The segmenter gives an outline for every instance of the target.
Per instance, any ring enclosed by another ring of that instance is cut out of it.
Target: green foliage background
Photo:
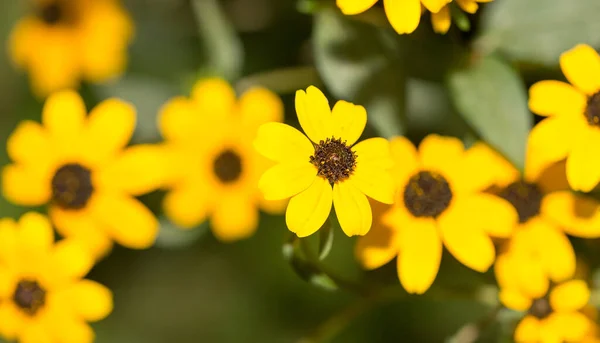
[[[522,168],[526,136],[535,119],[527,107],[527,86],[543,78],[563,79],[557,64],[560,53],[581,42],[600,48],[599,0],[497,0],[470,17],[471,30],[463,33],[454,26],[447,35],[433,34],[427,14],[415,34],[399,36],[388,26],[381,5],[356,17],[343,17],[329,0],[124,0],[137,25],[136,39],[130,49],[131,67],[121,80],[104,85],[84,85],[81,90],[89,107],[112,95],[132,102],[138,107],[139,121],[134,142],[158,141],[155,119],[158,108],[172,95],[187,94],[195,78],[217,74],[231,80],[240,91],[257,83],[279,92],[287,105],[286,121],[297,126],[293,105],[293,91],[314,84],[321,87],[334,99],[347,99],[366,106],[369,112],[368,135],[389,136],[404,134],[417,142],[428,133],[434,132],[461,137],[468,143],[482,137]],[[115,310],[109,318],[95,325],[99,343],[234,342],[312,342],[309,337],[320,338],[332,342],[457,342],[451,338],[465,323],[476,321],[491,310],[489,305],[476,301],[479,286],[494,283],[492,272],[481,275],[462,267],[446,254],[436,285],[453,289],[443,297],[398,297],[365,310],[365,301],[348,291],[331,291],[309,284],[298,277],[282,254],[282,246],[290,236],[281,217],[263,217],[257,234],[249,240],[229,245],[217,243],[205,224],[190,232],[180,232],[164,220],[156,247],[143,252],[118,248],[94,269],[91,276],[114,290]],[[20,119],[40,119],[42,102],[31,96],[26,77],[11,67],[5,48],[0,58],[0,163],[9,163],[3,144]],[[343,236],[337,227],[332,251],[323,263],[349,278],[361,276],[398,286],[394,264],[367,274],[360,271],[352,256],[354,240]],[[5,39],[17,19],[27,11],[27,1],[1,1],[0,6],[0,35]],[[510,342],[510,324],[491,327],[479,338],[480,342]],[[0,215],[16,217],[26,211],[0,199]],[[157,192],[142,198],[159,215],[161,194]],[[352,319],[350,326],[336,325]]]

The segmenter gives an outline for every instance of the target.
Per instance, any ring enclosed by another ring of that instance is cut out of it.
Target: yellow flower
[[[126,69],[127,47],[133,35],[133,23],[118,0],[29,0],[32,4],[32,12],[17,23],[12,32],[9,43],[10,54],[15,64],[29,72],[33,90],[38,96],[43,97],[57,90],[77,87],[81,79],[97,83],[119,75]]]
[[[446,33],[450,27],[451,21],[451,17],[449,4],[453,0],[383,0],[383,4],[387,17],[395,31],[400,34],[412,33],[418,27],[422,11],[422,6],[432,13],[432,24],[435,31],[439,33]],[[379,0],[337,0],[337,5],[344,14],[349,15],[354,15],[364,12],[373,6]],[[478,8],[478,3],[489,2],[494,0],[456,0],[457,4],[465,11],[469,13],[475,13]]]
[[[9,156],[15,163],[5,167],[2,174],[3,194],[10,201],[20,205],[35,206],[48,204],[50,218],[62,236],[83,238],[98,255],[107,251],[113,240],[129,248],[146,248],[152,245],[156,237],[158,225],[156,218],[142,203],[132,197],[146,193],[160,186],[162,179],[162,171],[158,152],[152,146],[144,145],[124,149],[133,134],[136,121],[135,109],[129,104],[116,99],[106,100],[93,109],[88,118],[82,98],[74,91],[62,91],[49,97],[45,104],[42,115],[43,126],[33,121],[23,121],[8,139],[7,146]]]
[[[259,186],[266,199],[275,200],[291,198],[286,213],[286,222],[289,229],[300,237],[309,236],[318,230],[328,218],[333,203],[338,220],[343,231],[349,236],[366,234],[371,227],[372,215],[367,196],[384,203],[392,203],[395,188],[388,170],[392,165],[388,141],[382,138],[371,138],[354,145],[363,132],[367,121],[367,114],[364,107],[341,100],[331,109],[328,100],[321,91],[311,85],[306,91],[300,90],[296,92],[295,105],[299,121],[308,138],[295,128],[281,123],[268,123],[260,126],[254,146],[260,153],[279,164],[264,173],[259,182]]]
[[[31,212],[24,215],[17,223],[11,219],[0,219],[0,335],[9,340],[17,340],[22,343],[63,342],[85,343],[94,341],[94,332],[87,322],[93,322],[105,318],[113,309],[112,295],[109,289],[91,280],[81,279],[93,266],[93,257],[77,240],[67,239],[54,243],[54,235],[47,217]]]
[[[566,78],[571,84],[559,81],[547,80],[536,83],[529,90],[529,107],[534,113],[547,117],[532,129],[528,143],[528,149],[533,149],[537,151],[535,158],[548,164],[567,158],[566,170],[568,182],[573,189],[587,192],[592,190],[600,180],[600,161],[597,157],[595,147],[600,145],[600,57],[594,49],[586,45],[578,45],[572,49],[562,54],[560,58],[560,66]],[[534,176],[544,167],[541,163],[531,160],[538,166],[528,171]]]
[[[281,121],[283,117],[283,104],[277,95],[264,88],[253,88],[247,91],[237,101],[234,91],[226,81],[218,79],[209,79],[197,83],[193,88],[191,98],[179,97],[170,100],[161,110],[159,126],[166,141],[165,146],[171,157],[171,192],[167,194],[164,203],[165,212],[171,220],[183,228],[191,228],[210,217],[213,231],[216,237],[225,242],[250,237],[258,227],[259,208],[277,214],[284,210],[285,203],[266,201],[257,187],[259,176],[269,167],[269,161],[258,154],[251,146],[260,124],[272,121]]]
[[[454,138],[429,135],[421,142],[418,152],[410,141],[402,137],[394,138],[390,144],[395,163],[393,175],[399,187],[395,204],[382,217],[383,226],[377,226],[366,236],[360,239],[355,252],[360,263],[367,269],[377,268],[387,263],[397,256],[397,269],[400,282],[409,293],[423,294],[430,287],[437,275],[444,245],[456,259],[468,267],[480,272],[485,272],[495,260],[495,249],[491,237],[509,237],[518,218],[510,204],[499,197],[482,192],[496,181],[495,166],[489,164],[489,151],[479,148],[480,143],[465,151],[462,141]]]
[[[582,312],[588,304],[590,297],[590,291],[585,282],[580,280],[572,280],[553,286],[548,295],[539,298],[532,302],[525,317],[520,321],[515,330],[514,338],[517,343],[544,343],[567,342],[581,342],[590,331],[592,324],[589,318]]]

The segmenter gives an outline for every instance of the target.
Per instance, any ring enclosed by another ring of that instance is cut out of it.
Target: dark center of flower
[[[539,298],[535,300],[534,300],[529,310],[529,314],[530,314],[539,319],[543,319],[547,317],[552,313],[552,309],[549,302],[547,298]]]
[[[52,199],[55,204],[65,209],[77,210],[85,207],[93,192],[93,188],[90,170],[78,164],[66,164],[59,168],[56,172],[51,181],[52,189]]]
[[[18,284],[15,292],[13,296],[13,300],[17,306],[29,315],[35,315],[38,310],[45,304],[46,296],[46,292],[36,281],[26,280],[21,280]]]
[[[520,223],[523,223],[540,213],[541,202],[543,197],[543,194],[541,190],[537,185],[523,181],[517,181],[500,191],[499,196],[511,203],[518,213]]]
[[[242,161],[240,156],[232,150],[228,149],[222,152],[218,155],[214,161],[213,166],[213,170],[215,174],[221,182],[226,183],[230,183],[236,181],[241,176],[242,172]]]
[[[404,190],[404,203],[409,212],[416,217],[437,217],[447,209],[452,199],[452,192],[446,179],[440,174],[429,171],[421,171],[410,178]]]
[[[595,93],[595,94],[588,98],[587,105],[585,111],[585,116],[589,125],[600,126],[600,92]]]
[[[310,163],[314,165],[318,171],[316,174],[328,180],[331,185],[347,178],[352,174],[356,166],[357,160],[357,154],[348,146],[344,140],[333,138],[327,138],[325,141],[321,140],[315,147],[314,155],[310,157]]]
[[[59,1],[52,1],[43,5],[39,10],[39,18],[49,25],[55,25],[61,22],[64,18],[64,11],[63,4]]]

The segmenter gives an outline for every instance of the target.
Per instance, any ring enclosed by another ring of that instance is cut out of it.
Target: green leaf
[[[319,229],[319,239],[318,256],[319,260],[325,259],[330,253],[333,246],[334,236],[334,232],[333,227],[330,223],[329,219],[324,225],[324,226]]]
[[[396,35],[391,31],[378,28],[368,24],[347,18],[334,9],[324,9],[315,16],[313,46],[316,67],[329,91],[337,98],[347,100],[365,106],[369,115],[369,122],[384,138],[402,134],[404,131],[402,119],[405,105],[405,74],[403,68],[403,55],[398,49]]]
[[[197,227],[190,229],[184,229],[177,227],[174,223],[163,217],[159,218],[159,232],[155,244],[155,246],[168,249],[181,249],[190,246],[204,236],[210,231],[209,228],[208,222],[204,222]]]
[[[482,14],[480,35],[476,41],[476,47],[485,54],[496,51],[506,54],[509,58],[525,62],[539,63],[548,66],[554,66],[558,64],[559,55],[579,43],[586,43],[596,47],[600,45],[600,21],[597,16],[600,11],[600,0],[578,0],[574,1],[562,0],[500,0],[486,5],[485,10]]]
[[[525,88],[518,74],[502,60],[489,55],[477,61],[467,69],[458,70],[450,74],[448,82],[451,97],[457,109],[463,117],[483,139],[500,151],[520,169],[524,166],[526,140],[532,125],[533,118],[528,109]]]

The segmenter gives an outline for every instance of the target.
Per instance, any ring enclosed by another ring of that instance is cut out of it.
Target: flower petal
[[[444,6],[439,12],[431,14],[432,25],[435,32],[438,33],[443,34],[447,33],[451,25],[451,18],[449,6]]]
[[[42,121],[44,126],[47,130],[53,142],[57,143],[61,149],[72,151],[72,145],[80,136],[85,123],[87,111],[82,98],[75,91],[67,90],[55,93],[48,98],[45,103],[42,114]]]
[[[353,174],[348,181],[351,183],[363,193],[373,199],[386,204],[394,204],[394,197],[396,189],[394,180],[392,178],[390,173],[381,169],[365,167],[358,167],[358,164],[357,167]]]
[[[338,182],[333,187],[333,202],[336,214],[340,225],[345,234],[350,237],[356,235],[363,236],[370,230],[372,223],[372,214],[370,205],[365,195],[357,188],[352,184],[348,182]]]
[[[600,90],[600,57],[596,51],[590,46],[584,44],[580,44],[560,55],[560,66],[565,76],[569,81],[572,84],[580,90],[588,95],[592,95]]]
[[[478,5],[476,1],[474,0],[456,0],[458,5],[459,5],[462,10],[468,13],[473,14],[478,10]]]
[[[189,140],[196,136],[202,129],[201,117],[197,110],[193,101],[182,96],[178,96],[171,99],[164,104],[159,111],[158,122],[158,126],[163,137],[167,140]]]
[[[540,321],[532,315],[527,315],[520,321],[515,330],[515,341],[519,343],[534,342],[540,342],[540,329],[541,331]]]
[[[307,189],[313,182],[317,178],[322,179],[316,176],[317,170],[312,164],[306,162],[288,162],[279,164],[272,167],[265,172],[259,180],[258,187],[263,194],[265,199],[270,200],[279,200],[291,197]]]
[[[488,145],[482,142],[476,142],[470,148],[465,151],[464,158],[461,162],[463,172],[457,177],[462,181],[456,182],[456,187],[460,187],[460,189],[467,193],[486,190],[493,186],[504,187],[520,179],[520,172],[507,160],[498,152]]]
[[[230,116],[234,113],[234,109],[236,104],[236,97],[235,92],[229,83],[223,79],[215,78],[210,78],[208,79],[201,80],[194,85],[191,93],[191,97],[198,109],[198,113],[204,114],[216,117],[225,117]]]
[[[328,182],[324,178],[317,177],[312,184],[305,190],[291,198],[286,213],[286,223],[290,231],[296,233],[298,237],[305,237],[310,235],[317,231],[325,222],[330,214],[332,203],[332,188]]]
[[[596,128],[592,128],[583,133],[583,137],[575,143],[571,152],[567,159],[566,170],[567,179],[571,187],[575,190],[579,190],[585,192],[589,192],[597,185],[600,180],[600,159],[597,158],[596,146],[600,146],[600,129]]]
[[[470,222],[478,228],[482,228],[486,233],[494,237],[507,238],[511,236],[518,223],[518,214],[512,205],[507,201],[494,195],[485,193],[478,193],[460,199],[456,209],[462,211],[463,216],[468,216]]]
[[[565,311],[577,311],[581,309],[589,302],[590,296],[590,290],[584,280],[571,280],[558,285],[550,292],[550,303],[553,309],[558,312]]]
[[[380,222],[381,211],[390,207],[374,201],[370,201],[374,221],[371,230],[364,236],[358,238],[354,251],[356,258],[364,269],[370,270],[378,268],[390,262],[398,253],[398,236],[394,230]]]
[[[439,172],[445,175],[457,169],[457,162],[462,160],[465,152],[464,145],[458,138],[441,136],[434,134],[429,134],[419,145],[419,151],[422,168]]]
[[[166,216],[174,223],[178,226],[184,229],[189,229],[195,227],[206,219],[210,210],[212,209],[212,202],[210,199],[210,194],[205,187],[197,185],[182,185],[182,187],[175,188],[166,195],[163,201],[163,206]]]
[[[103,319],[111,313],[113,308],[113,299],[112,292],[106,287],[94,281],[84,279],[76,283],[68,289],[68,295],[70,299],[70,304],[78,315],[85,320],[93,322],[98,321]]]
[[[102,193],[96,195],[92,198],[93,204],[89,205],[95,219],[102,223],[105,227],[106,232],[117,242],[126,247],[134,249],[144,249],[150,247],[154,242],[158,232],[158,222],[150,210],[137,200],[127,196],[114,194]]]
[[[519,290],[525,295],[532,299],[542,298],[547,292],[550,285],[548,277],[545,272],[544,267],[540,260],[531,258],[524,256],[522,258],[518,258],[517,263],[513,264],[515,276],[518,281]]]
[[[332,126],[332,116],[328,101],[324,94],[319,89],[314,86],[309,86],[306,91],[300,90],[296,91],[295,106],[299,121],[302,128],[311,141],[317,143],[327,138],[331,138],[333,133]]]
[[[279,122],[283,121],[284,113],[284,106],[282,101],[278,95],[267,89],[262,87],[254,87],[246,91],[245,91],[238,101],[238,110],[244,124],[252,130],[262,124],[272,122]]]
[[[55,285],[58,288],[67,284],[74,282],[83,277],[90,271],[93,266],[95,261],[93,256],[84,243],[74,239],[68,239],[59,241],[53,248],[49,258],[50,265],[52,268],[52,273],[48,277],[47,283]]]
[[[394,164],[392,170],[392,175],[398,185],[404,187],[407,180],[417,171],[419,164],[417,151],[414,145],[406,137],[393,137],[389,143],[391,156]]]
[[[587,99],[585,95],[568,83],[552,80],[545,80],[536,83],[529,88],[529,107],[532,112],[542,116],[580,116],[584,113],[587,103]]]
[[[259,219],[257,206],[252,201],[252,199],[242,194],[235,194],[226,196],[220,200],[213,213],[211,219],[212,230],[215,236],[221,241],[226,242],[230,242],[250,237],[257,230]]]
[[[590,197],[572,194],[570,191],[552,192],[543,198],[541,210],[544,216],[556,223],[566,232],[571,235],[586,238],[595,238],[600,237],[600,205],[597,201]]]
[[[54,234],[50,222],[46,216],[35,212],[28,212],[21,217],[18,222],[19,229],[18,230],[18,238],[20,247],[31,253],[39,253],[48,252],[53,245],[54,241]]]
[[[520,311],[525,311],[530,308],[532,302],[531,298],[516,290],[517,289],[512,289],[500,289],[498,296],[501,303],[506,307],[513,310]]]
[[[390,169],[393,165],[393,161],[391,158],[390,144],[385,138],[371,138],[360,142],[352,147],[352,150],[357,154],[357,165],[360,164],[368,165],[384,169]]]
[[[425,219],[416,219],[400,230],[399,237],[400,253],[398,257],[397,271],[401,283],[408,293],[418,294],[422,294],[427,291],[436,278],[441,260],[442,254],[442,242],[438,233],[435,221],[430,218]]]
[[[421,0],[421,2],[426,9],[433,13],[437,13],[438,12],[452,0]]]
[[[47,133],[41,125],[33,121],[25,120],[20,123],[15,130],[9,137],[7,141],[7,149],[9,157],[14,161],[29,165],[34,165],[37,167],[41,165],[49,165],[53,156],[53,152],[51,148],[51,144]]]
[[[50,175],[45,175],[39,170],[33,167],[29,168],[19,165],[13,164],[5,167],[2,171],[2,191],[5,198],[17,204],[31,206],[38,206],[47,203],[51,197],[51,179]]]
[[[383,2],[385,11],[389,21],[392,26],[397,33],[402,34],[412,33],[419,25],[421,14],[421,2],[418,0],[384,0]]]
[[[3,301],[0,305],[0,332],[4,338],[11,340],[17,339],[19,334],[23,329],[23,327],[26,323],[26,319],[16,307],[12,302],[7,301]]]
[[[549,276],[553,281],[558,282],[571,278],[574,274],[576,265],[575,257],[575,253],[569,240],[564,233],[554,226],[543,220],[538,219],[528,223],[528,227],[536,248],[537,255]]]
[[[548,318],[554,328],[562,337],[567,342],[582,342],[592,323],[590,321],[582,312],[555,312]]]
[[[339,100],[334,106],[332,112],[332,122],[333,136],[340,138],[349,146],[353,145],[359,138],[362,134],[366,125],[367,119],[367,113],[364,107],[359,105],[355,105],[347,101]]]
[[[296,129],[288,125],[280,123],[268,123],[260,126],[258,130],[256,138],[253,143],[255,148],[259,153],[272,160],[282,162],[293,160],[297,160],[308,161],[310,156],[314,154],[314,149],[309,139]]]
[[[358,14],[364,12],[373,6],[378,0],[337,0],[336,3],[338,7],[339,7],[343,14],[348,15],[353,15]]]

